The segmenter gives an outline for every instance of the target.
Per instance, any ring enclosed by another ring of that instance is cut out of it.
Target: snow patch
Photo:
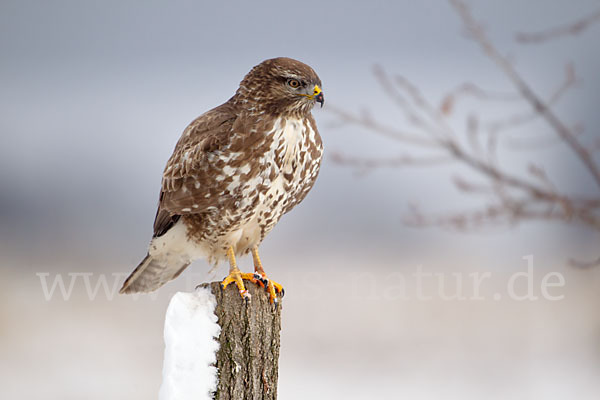
[[[164,332],[165,348],[163,367],[163,379],[159,394],[159,400],[195,400],[212,399],[212,395],[216,390],[217,385],[216,352],[219,348],[219,343],[215,338],[219,336],[220,330],[215,313],[216,299],[209,288],[199,288],[193,293],[178,292],[172,297],[166,313]]]

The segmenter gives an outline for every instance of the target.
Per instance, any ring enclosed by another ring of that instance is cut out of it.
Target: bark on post
[[[274,400],[277,396],[278,364],[280,343],[281,315],[281,298],[277,308],[269,303],[268,296],[264,289],[248,281],[247,286],[252,299],[247,303],[242,300],[235,285],[230,285],[226,290],[222,290],[219,282],[212,282],[210,287],[217,300],[216,313],[221,330],[219,338],[220,347],[217,353],[218,385],[214,400],[239,400],[243,399],[260,400]]]

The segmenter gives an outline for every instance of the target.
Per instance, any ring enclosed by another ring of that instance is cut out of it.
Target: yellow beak
[[[315,85],[313,92],[313,95],[309,98],[313,99],[313,98],[322,105],[320,106],[322,107],[324,103],[324,96],[321,89],[318,85]]]

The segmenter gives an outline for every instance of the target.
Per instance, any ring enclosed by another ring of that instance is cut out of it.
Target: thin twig
[[[392,99],[403,112],[407,121],[423,131],[431,134],[435,134],[435,128],[427,123],[424,118],[417,113],[412,106],[404,97],[401,93],[397,91],[384,70],[379,66],[375,66],[374,71],[375,76],[379,81],[382,88],[391,100]]]
[[[466,82],[457,87],[444,96],[438,108],[445,115],[450,115],[456,104],[462,97],[472,97],[480,100],[491,101],[512,102],[522,100],[521,95],[514,93],[510,93],[496,92],[484,89],[471,82]]]
[[[486,129],[492,134],[497,134],[503,131],[517,127],[531,122],[539,118],[540,115],[537,109],[529,112],[515,115],[505,119],[485,123]],[[549,98],[548,105],[551,106],[557,103],[568,90],[576,84],[577,80],[574,67],[570,62],[565,68],[565,79]]]
[[[535,44],[555,39],[562,36],[573,35],[578,35],[595,23],[600,22],[600,10],[597,11],[568,24],[555,27],[544,31],[529,33],[520,32],[515,34],[515,41],[526,44]]]
[[[402,131],[382,124],[371,118],[365,117],[367,115],[357,116],[330,105],[327,107],[328,111],[338,116],[343,121],[364,127],[384,137],[401,141],[410,144],[412,144],[424,147],[435,147],[435,143],[419,134]]]
[[[591,261],[584,261],[573,259],[573,258],[569,260],[569,264],[574,267],[582,269],[587,269],[596,267],[600,266],[600,256],[598,259]]]
[[[419,166],[436,166],[455,162],[456,160],[448,156],[426,157],[422,157],[418,158],[407,155],[401,155],[396,157],[386,158],[378,158],[356,157],[346,155],[335,152],[329,156],[336,164],[348,166],[356,168],[366,172],[373,169],[406,167]]]
[[[449,162],[453,160],[463,164],[483,178],[480,182],[469,181],[460,177],[453,177],[452,181],[457,189],[464,193],[482,197],[491,202],[481,209],[438,216],[427,216],[420,213],[417,207],[412,207],[412,217],[409,222],[418,226],[433,225],[452,227],[464,231],[471,228],[502,223],[510,225],[529,220],[559,221],[569,223],[576,222],[600,232],[600,194],[587,197],[561,191],[538,161],[531,160],[525,173],[519,174],[499,162],[499,135],[488,130],[477,112],[468,111],[465,132],[457,131],[450,123],[449,117],[457,100],[464,96],[472,96],[477,99],[495,101],[522,101],[533,108],[531,112],[503,121],[508,129],[537,118],[545,120],[556,134],[556,140],[566,145],[578,158],[600,187],[600,171],[590,153],[595,149],[593,145],[586,148],[579,141],[579,135],[583,129],[569,128],[549,109],[577,82],[572,64],[567,66],[564,80],[544,103],[512,66],[509,59],[501,55],[461,0],[450,0],[473,38],[480,45],[484,52],[515,86],[516,94],[486,91],[472,83],[462,84],[445,96],[437,106],[422,94],[419,88],[405,77],[388,75],[382,67],[376,67],[375,75],[385,93],[401,111],[402,115],[415,132],[411,133],[383,126],[377,122],[366,111],[357,116],[340,111],[336,114],[347,123],[359,125],[371,131],[419,148],[425,147],[446,154],[435,158],[424,157],[418,158],[407,154],[389,158],[356,157],[334,154],[333,160],[339,164],[356,168],[361,171],[366,172],[379,168],[430,165]]]
[[[550,109],[531,88],[517,72],[509,61],[499,53],[493,44],[489,40],[480,24],[474,19],[466,5],[460,0],[449,0],[457,11],[463,22],[475,40],[480,45],[484,52],[505,74],[513,83],[526,100],[531,104],[532,108],[538,112],[553,128],[562,139],[576,154],[581,161],[586,167],[593,177],[599,187],[600,185],[600,170],[593,159],[591,155],[587,150],[577,139],[570,130]]]

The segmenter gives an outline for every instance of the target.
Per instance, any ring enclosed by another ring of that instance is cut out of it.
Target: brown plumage
[[[320,80],[312,68],[298,61],[287,58],[274,58],[255,66],[243,79],[235,95],[225,103],[200,116],[185,129],[164,171],[154,229],[148,255],[125,282],[121,291],[126,293],[152,291],[174,278],[194,260],[203,257],[213,262],[229,256],[230,272],[241,293],[245,290],[235,263],[235,256],[253,251],[256,270],[273,297],[273,287],[266,278],[258,257],[257,247],[281,217],[301,201],[312,187],[318,174],[322,153],[322,143],[311,111],[316,101],[323,103]]]

